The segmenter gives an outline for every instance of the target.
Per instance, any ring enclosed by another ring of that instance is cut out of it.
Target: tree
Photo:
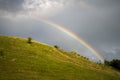
[[[32,38],[30,37],[28,37],[28,43],[31,44],[32,42]]]
[[[104,62],[105,65],[110,66],[110,62],[106,60]]]
[[[113,61],[109,61],[105,60],[104,64],[108,66],[112,66],[114,68],[120,70],[120,60],[116,59],[111,60]]]
[[[110,63],[111,66],[119,70],[120,70],[120,60],[116,59],[113,59]]]

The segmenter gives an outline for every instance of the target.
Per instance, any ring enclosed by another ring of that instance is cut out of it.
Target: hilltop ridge
[[[85,58],[73,52],[69,52],[61,50],[43,43],[37,41],[33,41],[32,44],[27,43],[27,39],[23,38],[20,38],[12,36],[4,36],[0,35],[0,64],[1,62],[0,69],[0,80],[120,80],[120,72],[117,71],[110,67],[106,66],[102,64],[98,64],[94,62],[92,62]]]

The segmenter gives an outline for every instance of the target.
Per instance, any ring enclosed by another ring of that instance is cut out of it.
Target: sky
[[[31,37],[35,40],[48,44],[52,46],[57,45],[61,48],[65,50],[78,52],[80,54],[89,58],[94,61],[98,60],[95,55],[90,52],[82,45],[77,41],[68,35],[57,29],[47,24],[43,21],[41,20],[48,19],[53,22],[62,26],[75,34],[79,37],[80,37],[88,43],[107,60],[118,59],[120,59],[120,4],[120,0],[0,0],[0,34],[7,35],[17,36],[22,37]]]

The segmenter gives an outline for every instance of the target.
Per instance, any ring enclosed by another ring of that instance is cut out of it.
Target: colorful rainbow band
[[[39,19],[42,21],[47,24],[51,25],[51,26],[56,28],[70,36],[81,43],[81,44],[90,50],[102,63],[104,63],[104,59],[103,56],[102,56],[91,46],[84,40],[80,37],[79,37],[72,32],[62,26],[55,23],[47,19],[41,19],[43,20]]]

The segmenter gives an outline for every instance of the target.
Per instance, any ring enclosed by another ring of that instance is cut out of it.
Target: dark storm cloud
[[[0,0],[0,10],[5,11],[12,12],[16,12],[21,10],[22,9],[22,5],[24,1],[25,0]]]
[[[98,41],[103,39],[103,41],[106,41],[104,42],[109,44],[110,42],[110,44],[117,43],[120,41],[120,36],[119,38],[120,32],[120,23],[119,25],[120,21],[120,12],[119,8],[120,10],[120,6],[119,3],[120,5],[120,0],[84,0],[88,3],[86,4],[93,6],[96,10],[96,15],[93,11],[93,18],[89,18],[94,22],[96,22],[97,19],[97,24],[96,23],[93,23],[97,25],[96,26],[101,27],[102,28],[98,28],[100,29],[96,31],[98,31],[98,34],[95,35],[95,34],[92,35],[97,36],[95,37],[100,40],[96,40]],[[97,35],[99,34],[100,36]],[[92,24],[91,26],[93,26]],[[94,31],[94,28],[93,29]]]
[[[120,53],[119,55],[117,51],[118,50],[113,50],[117,52],[116,54],[112,53],[114,52],[112,51],[109,52],[109,56],[111,56],[111,57],[106,57],[108,56],[107,52],[102,49],[103,45],[105,49],[109,51],[109,50],[113,49],[110,47],[120,47],[120,36],[119,38],[120,32],[120,0],[83,0],[83,3],[85,4],[78,4],[63,12],[62,12],[55,17],[56,21],[57,19],[59,23],[64,25],[65,26],[69,29],[70,29],[74,32],[79,36],[80,36],[94,47],[106,58],[112,59],[113,58],[120,58]],[[64,18],[62,17],[63,15],[64,17]],[[114,54],[114,57],[112,57],[113,56]],[[108,48],[110,49],[107,49]]]
[[[114,55],[114,58],[120,58],[120,54],[117,52],[119,52],[117,48],[117,51],[115,48],[114,50],[110,47],[120,47],[120,36],[119,38],[120,32],[120,9],[119,11],[120,7],[120,0],[88,0],[90,1],[86,0],[88,4],[95,8],[95,11],[92,13],[94,14],[93,17],[94,18],[91,18],[90,17],[91,21],[89,19],[89,20],[91,24],[93,23],[91,22],[92,20],[94,22],[96,22],[97,19],[97,23],[98,24],[94,23],[93,24],[94,25],[90,25],[93,26],[99,27],[98,30],[95,30],[97,29],[91,27],[94,31],[96,31],[98,31],[94,33],[94,32],[90,34],[88,34],[87,38],[89,39],[90,43],[94,44],[97,47],[105,46],[104,48],[109,51],[107,52],[108,51],[104,52],[104,50],[100,50],[100,51],[104,56],[108,56],[109,59],[111,60]],[[97,14],[94,13],[96,11]],[[100,49],[99,47],[98,50]],[[94,24],[95,24],[96,24],[95,26]],[[107,49],[108,47],[109,49]],[[115,53],[116,51],[116,55]],[[108,55],[109,52],[109,56]],[[102,17],[99,17],[100,16]]]
[[[96,49],[106,58],[112,59],[113,58],[120,58],[120,53],[119,55],[120,49],[120,36],[119,38],[120,32],[120,0],[48,0],[49,1],[59,2],[62,4],[58,5],[57,3],[57,8],[54,7],[52,10],[50,6],[45,10],[46,12],[45,18],[48,14],[52,14],[55,16],[49,17],[49,18],[55,22],[56,22],[61,25],[73,32],[79,36],[80,36],[89,43]],[[56,44],[60,45],[63,49],[72,50],[72,49],[81,53],[79,50],[79,44],[75,42],[77,41],[72,41],[68,40],[69,38],[65,36],[63,36],[62,32],[57,31],[51,28],[48,27],[50,27],[49,25],[46,29],[46,25],[40,24],[36,24],[38,23],[34,20],[35,21],[29,21],[29,18],[28,19],[20,18],[22,19],[17,21],[19,22],[14,22],[18,20],[17,19],[12,21],[6,18],[0,18],[0,33],[4,34],[4,33],[13,35],[15,34],[26,37],[27,35],[31,36],[36,39],[52,45]],[[24,15],[30,17],[27,14],[27,12],[35,13],[31,15],[35,15],[34,16],[41,14],[42,13],[41,11],[43,10],[38,9],[38,5],[39,6],[37,2],[35,2],[34,6],[33,11],[30,9],[25,9],[28,7],[32,7],[31,6],[27,6],[26,8],[23,5],[25,0],[0,0],[0,14],[4,15],[3,11],[7,12],[7,15],[9,15],[9,13],[15,13],[19,15],[19,12],[23,11]],[[58,6],[60,6],[61,7],[65,9],[60,11]],[[59,11],[57,14],[53,14],[54,12],[54,10]],[[45,5],[47,0],[43,0],[43,1]],[[30,5],[32,1],[32,0],[28,0],[26,1],[30,1]],[[55,5],[53,3],[52,6],[56,6],[56,2]],[[34,29],[32,31],[32,29],[34,25]],[[38,0],[33,0],[33,1],[37,1]],[[36,9],[35,9],[37,6],[37,12]],[[41,26],[43,27],[38,27]],[[56,34],[53,33],[55,32]],[[66,43],[65,41],[66,38]],[[28,27],[29,25],[29,29]],[[114,50],[113,48],[114,46]],[[117,46],[117,50],[116,48]],[[109,53],[109,57],[108,55]]]

